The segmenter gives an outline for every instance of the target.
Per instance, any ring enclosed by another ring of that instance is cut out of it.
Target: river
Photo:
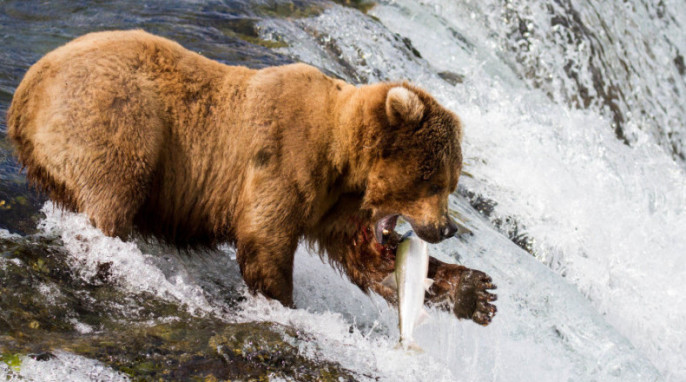
[[[437,0],[411,1],[349,2],[355,8],[326,1],[49,1],[0,1],[0,114],[5,114],[13,92],[27,68],[45,53],[79,35],[96,30],[140,28],[175,40],[188,48],[224,63],[257,68],[302,61],[355,84],[389,80],[408,80],[424,88],[464,120],[465,173],[450,208],[473,234],[431,246],[431,255],[488,272],[498,286],[498,314],[487,328],[431,310],[432,319],[415,334],[425,354],[411,356],[393,348],[397,339],[397,314],[379,296],[365,296],[304,246],[296,253],[295,300],[298,309],[288,309],[245,292],[232,248],[189,256],[157,244],[108,238],[88,224],[86,217],[57,210],[28,187],[6,139],[4,119],[0,128],[0,380],[75,380],[182,379],[190,375],[297,380],[345,379],[362,380],[526,381],[531,380],[686,381],[686,106],[685,102],[686,3],[673,0],[581,1]],[[237,340],[241,352],[221,350]],[[271,355],[249,346],[262,342]],[[237,333],[256,333],[249,341]]]

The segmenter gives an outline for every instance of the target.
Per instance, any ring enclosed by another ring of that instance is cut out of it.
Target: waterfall
[[[212,317],[225,324],[267,320],[295,328],[302,336],[298,351],[310,359],[336,362],[362,380],[513,381],[545,380],[686,381],[686,104],[682,100],[686,92],[686,3],[675,0],[578,1],[444,0],[382,0],[366,13],[328,1],[198,1],[147,1],[135,6],[126,2],[80,6],[78,1],[52,14],[30,2],[9,2],[0,15],[0,39],[6,47],[0,61],[0,111],[6,111],[10,96],[27,67],[47,51],[90,29],[140,27],[179,41],[182,45],[225,63],[262,67],[301,60],[354,84],[405,79],[425,89],[463,119],[465,168],[458,191],[450,199],[450,208],[474,234],[430,246],[430,254],[445,262],[455,262],[487,272],[498,286],[498,312],[492,324],[485,328],[436,310],[415,335],[425,354],[411,356],[393,348],[398,336],[396,311],[378,296],[367,296],[303,245],[297,249],[295,263],[295,310],[245,292],[232,247],[215,256],[193,259],[158,245],[107,238],[83,216],[44,206],[40,234],[58,237],[74,276],[91,281],[107,260],[110,283],[125,293],[173,302],[195,317]],[[105,364],[61,350],[49,362],[24,361],[20,379],[47,380],[72,373],[76,380],[127,379]],[[0,146],[0,185],[15,188],[17,167],[5,146]],[[279,3],[293,14],[264,11]],[[0,379],[15,375],[0,361]],[[0,270],[17,262],[0,257]],[[226,294],[241,295],[235,302],[227,303]],[[21,43],[7,36],[22,35]],[[13,237],[0,229],[0,238]]]

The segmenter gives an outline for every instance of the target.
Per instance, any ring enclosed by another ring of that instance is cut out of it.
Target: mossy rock
[[[334,2],[344,6],[354,8],[359,10],[365,14],[376,5],[376,2],[365,0],[333,0]]]
[[[323,4],[314,2],[297,0],[295,1],[270,1],[256,6],[254,11],[263,16],[278,18],[303,18],[316,16],[322,13],[325,9]]]
[[[16,354],[8,353],[6,354],[0,354],[0,362],[4,363],[12,370],[16,372],[17,372],[21,369],[22,359],[21,354]]]
[[[17,237],[0,237],[0,361],[15,369],[20,367],[23,355],[47,355],[36,360],[50,359],[50,354],[62,350],[100,361],[138,381],[181,380],[265,380],[275,376],[302,381],[354,380],[354,373],[333,362],[308,359],[300,354],[298,345],[311,340],[290,327],[268,322],[228,323],[212,316],[191,316],[182,306],[159,298],[149,293],[129,294],[109,282],[106,275],[89,280],[77,277],[67,264],[68,254],[64,252],[60,239],[39,236]]]

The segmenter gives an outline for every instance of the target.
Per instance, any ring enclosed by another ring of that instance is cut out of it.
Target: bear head
[[[377,149],[371,159],[370,168],[367,178],[363,206],[371,211],[376,239],[382,244],[394,228],[399,215],[408,221],[419,237],[428,242],[435,243],[452,236],[457,232],[457,226],[448,213],[448,196],[456,189],[462,166],[461,137],[462,133],[461,122],[456,115],[443,107],[428,94],[408,84],[387,88],[383,110],[379,114],[380,123],[375,127],[381,131],[374,132]]]

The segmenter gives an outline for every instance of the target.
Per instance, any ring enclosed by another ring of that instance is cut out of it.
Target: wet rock
[[[460,84],[464,82],[465,76],[463,75],[448,71],[443,71],[438,73],[439,77],[440,77],[447,82],[454,86],[458,84]]]
[[[270,17],[283,18],[296,18],[313,17],[322,13],[324,9],[323,4],[297,0],[295,1],[269,1],[263,4],[256,6],[255,9],[262,15]]]
[[[47,361],[52,359],[56,356],[49,352],[41,352],[43,353],[38,353],[28,354],[28,357],[38,361]]]
[[[684,62],[684,58],[680,53],[679,55],[678,51],[673,61],[680,75],[682,75],[686,74],[686,65]]]
[[[422,57],[419,51],[413,46],[411,41],[410,39],[406,37],[402,37],[401,39],[403,43],[409,51],[411,51],[414,56],[421,59]]]
[[[300,346],[312,341],[289,327],[267,322],[231,323],[209,315],[200,317],[190,315],[183,307],[148,293],[128,294],[107,281],[108,265],[103,264],[96,280],[83,280],[71,270],[59,238],[6,236],[0,238],[0,360],[17,372],[24,355],[42,361],[51,359],[55,351],[61,350],[98,360],[136,380],[266,380],[274,376],[302,381],[354,380],[354,373],[333,362],[309,359],[300,353]]]
[[[466,199],[474,209],[490,221],[494,228],[509,238],[515,244],[525,251],[536,257],[536,243],[535,238],[531,237],[528,233],[525,226],[514,217],[510,216],[498,216],[494,213],[497,202],[480,194],[477,194],[462,187],[458,187],[458,194]]]
[[[266,366],[268,374],[289,378],[294,378],[300,381],[325,381],[354,380],[351,373],[332,362],[322,361],[312,362],[298,353],[297,343],[304,341],[293,328],[266,322],[254,322],[227,326],[209,341],[210,346],[240,375],[258,376]]]
[[[366,14],[366,13],[376,5],[376,2],[365,0],[333,0],[334,2],[339,4],[345,6],[357,9]]]

